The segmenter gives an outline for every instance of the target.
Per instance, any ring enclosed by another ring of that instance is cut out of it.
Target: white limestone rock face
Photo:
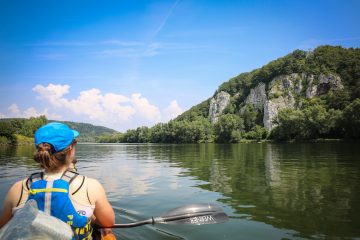
[[[264,112],[263,123],[265,128],[270,132],[276,125],[274,121],[278,114],[279,110],[286,108],[295,108],[295,102],[294,93],[300,93],[303,87],[302,82],[302,77],[298,74],[293,74],[289,75],[283,75],[276,77],[270,82],[269,87],[268,98],[264,105]]]
[[[304,73],[300,74],[295,73],[288,75],[283,75],[276,77],[270,82],[269,86],[268,95],[268,99],[264,105],[264,114],[263,123],[265,127],[269,132],[277,125],[273,122],[278,114],[279,110],[286,108],[295,108],[296,102],[294,96],[296,95],[308,98],[312,98],[320,95],[328,93],[330,91],[335,91],[343,89],[344,87],[340,78],[333,74],[320,74],[316,80],[314,75],[308,75]],[[306,91],[304,88],[307,84]]]
[[[343,85],[340,77],[332,74],[327,75],[321,74],[319,76],[319,83],[317,86],[317,95],[325,94],[326,93],[330,91],[335,91],[343,89],[344,87]]]
[[[282,75],[275,77],[268,85],[267,91],[266,89],[266,83],[261,82],[255,87],[251,89],[249,94],[242,104],[252,104],[257,109],[263,112],[263,123],[265,128],[270,132],[276,125],[275,120],[280,110],[286,108],[295,108],[301,105],[301,99],[308,98],[312,98],[329,92],[343,89],[344,87],[339,76],[332,74],[322,74],[315,76],[311,74],[301,73],[295,73],[287,75]],[[218,93],[215,97],[210,100],[209,119],[212,123],[216,122],[230,102],[230,94],[223,91]],[[240,114],[244,111],[245,107],[240,108]],[[235,98],[239,94],[234,94]]]
[[[265,87],[265,84],[261,82],[255,88],[251,89],[249,94],[245,100],[245,103],[248,104],[253,104],[255,108],[260,109],[262,109],[267,99]]]
[[[308,86],[306,90],[306,98],[312,98],[316,96],[317,90],[317,86],[318,85],[314,84],[314,77],[313,75],[309,75],[307,79],[308,83]]]
[[[264,114],[263,121],[264,127],[270,132],[277,124],[273,122],[276,118],[280,110],[286,108],[294,108],[295,102],[294,98],[290,95],[285,97],[281,96],[277,98],[269,100],[265,103],[264,108]]]
[[[224,91],[221,91],[213,98],[210,100],[209,114],[209,118],[210,122],[214,123],[217,122],[218,118],[223,112],[230,102],[230,94]]]
[[[276,98],[281,95],[283,95],[289,92],[294,93],[300,94],[303,88],[303,81],[306,75],[302,74],[292,73],[294,74],[286,75],[281,75],[276,77],[270,82],[269,86],[269,90],[268,94],[269,98]]]
[[[312,98],[320,95],[325,94],[330,91],[335,91],[340,90],[344,88],[340,77],[333,74],[327,74],[329,75],[321,74],[318,77],[316,84],[313,75],[308,76],[308,87],[306,91],[306,97],[308,98]]]

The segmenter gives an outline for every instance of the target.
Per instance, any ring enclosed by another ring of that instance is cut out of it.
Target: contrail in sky
[[[165,25],[169,17],[170,17],[174,10],[181,0],[176,0],[175,2],[169,10],[167,14],[164,18],[160,25],[159,26],[156,30],[153,35],[153,37],[156,37],[158,34],[162,29]]]

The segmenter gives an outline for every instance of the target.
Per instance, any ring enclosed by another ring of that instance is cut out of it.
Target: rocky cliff
[[[252,104],[257,109],[263,113],[263,126],[270,132],[276,125],[276,118],[279,110],[286,108],[297,108],[301,103],[302,99],[311,98],[325,94],[331,91],[336,91],[344,88],[341,78],[334,74],[321,74],[317,75],[302,73],[294,73],[287,75],[280,75],[275,77],[268,83],[260,82],[254,87],[250,89],[250,93],[246,97],[244,101],[239,103],[240,115],[246,104]],[[236,93],[232,96],[228,92],[220,91],[210,100],[209,113],[209,118],[211,122],[216,122],[218,118],[224,111],[230,102],[231,98],[236,97]]]
[[[230,102],[231,95],[229,93],[222,91],[217,94],[210,100],[209,115],[208,117],[211,123],[217,122],[218,118],[223,112]]]

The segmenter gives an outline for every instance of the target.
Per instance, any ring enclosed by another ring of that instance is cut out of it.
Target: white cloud
[[[172,100],[174,101],[171,101],[170,105],[164,109],[163,113],[163,117],[162,121],[165,122],[169,121],[169,120],[173,119],[179,115],[183,112],[182,108],[179,106],[176,100]]]
[[[47,86],[38,85],[32,89],[39,94],[38,99],[43,100],[47,100],[51,106],[69,110],[76,115],[82,115],[87,117],[92,120],[96,120],[103,123],[112,120],[110,119],[119,120],[129,120],[130,117],[135,114],[135,110],[130,106],[122,104],[131,101],[126,96],[110,93],[103,95],[99,89],[94,88],[80,92],[80,95],[74,99],[68,99],[63,96],[69,92],[70,86],[66,85],[58,85],[50,84]]]
[[[11,115],[15,116],[19,116],[21,114],[19,109],[17,105],[15,104],[13,104],[9,106],[8,110],[10,111]]]
[[[86,90],[80,92],[78,96],[74,98],[69,98],[65,96],[70,92],[70,85],[48,84],[47,86],[37,85],[31,89],[37,94],[37,98],[45,108],[42,111],[35,107],[29,107],[25,109],[21,109],[18,105],[14,103],[9,106],[7,113],[0,113],[0,118],[7,118],[16,117],[27,118],[45,115],[48,119],[55,120],[66,120],[84,122],[100,125],[123,131],[141,126],[152,126],[159,122],[166,122],[176,117],[183,112],[183,111],[176,100],[171,101],[167,107],[161,110],[157,106],[153,104],[145,97],[138,93],[134,93],[129,96],[113,93],[103,93],[98,89],[94,88]],[[48,109],[52,109],[50,113]]]
[[[38,93],[39,93],[38,99],[44,99],[48,100],[52,104],[56,106],[56,107],[60,107],[65,104],[65,102],[60,100],[60,98],[61,100],[63,95],[67,94],[69,91],[70,86],[68,85],[58,85],[50,84],[46,87],[45,87],[41,85],[36,85],[32,90]]]
[[[22,114],[25,118],[34,117],[42,115],[42,114],[37,111],[34,107],[29,107],[31,108],[26,109]]]
[[[30,107],[22,111],[17,105],[18,104],[12,103],[8,108],[9,111],[8,114],[4,114],[0,113],[0,118],[13,118],[11,117],[20,118],[24,118],[37,117],[43,115],[44,115],[49,119],[62,119],[61,115],[49,113],[48,109],[46,107],[43,111],[39,111],[34,107]]]
[[[90,122],[94,124],[102,125],[114,128],[124,130],[128,128],[134,128],[142,125],[151,126],[158,122],[173,118],[182,112],[176,101],[172,101],[168,107],[162,113],[157,106],[153,105],[147,98],[138,93],[131,94],[130,97],[114,93],[103,93],[98,89],[94,88],[87,90],[81,91],[78,97],[71,99],[64,97],[69,91],[70,85],[59,85],[49,84],[48,86],[36,85],[32,90],[38,94],[37,98],[44,101],[48,106],[56,109],[56,111],[66,111],[70,121],[76,117],[86,122]]]
[[[132,94],[131,99],[131,100],[136,111],[139,116],[143,117],[149,121],[155,123],[160,121],[161,119],[161,115],[159,109],[155,106],[150,104],[148,100],[145,98],[140,96],[142,95],[138,93]]]

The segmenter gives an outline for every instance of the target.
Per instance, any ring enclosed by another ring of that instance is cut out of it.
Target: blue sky
[[[360,1],[214,1],[206,0],[136,1],[109,1],[1,0],[0,5],[0,117],[27,117],[46,114],[49,119],[80,121],[109,127],[120,131],[144,125],[151,126],[158,122],[165,122],[191,107],[210,97],[221,83],[243,72],[250,71],[297,49],[312,49],[320,45],[340,45],[344,47],[360,47]]]

